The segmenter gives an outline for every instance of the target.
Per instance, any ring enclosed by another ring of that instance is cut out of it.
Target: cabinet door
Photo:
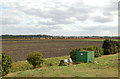
[[[84,62],[86,62],[86,53],[84,52],[78,52],[77,55],[77,61]]]

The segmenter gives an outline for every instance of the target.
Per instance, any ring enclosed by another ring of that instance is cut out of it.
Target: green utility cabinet
[[[79,51],[77,52],[76,53],[76,61],[81,62],[87,62],[85,63],[93,62],[95,60],[94,51]]]

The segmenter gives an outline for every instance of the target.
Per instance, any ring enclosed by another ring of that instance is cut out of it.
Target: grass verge
[[[58,65],[59,61],[59,60],[67,58],[69,58],[69,56],[59,57],[54,58],[50,58],[46,59],[46,64],[47,62],[51,63],[49,62],[53,63],[57,63],[54,66],[48,67],[47,66],[44,62],[43,67],[44,68],[39,68],[25,71],[13,73],[7,75],[7,77],[118,77],[118,54],[113,54],[115,55],[105,55],[101,57],[99,57],[95,59],[97,63],[95,64],[89,63],[85,63],[73,65],[65,66],[55,66]]]
[[[33,66],[26,61],[21,61],[13,63],[12,64],[12,68],[10,69],[10,73],[16,72],[19,71],[23,71],[31,69],[33,69]],[[61,57],[56,57],[43,59],[46,61],[39,67],[46,67],[51,66],[55,66],[59,65],[60,60],[67,59],[70,57],[68,56],[65,56]]]

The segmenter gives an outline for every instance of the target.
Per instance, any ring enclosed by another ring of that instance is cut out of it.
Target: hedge
[[[89,51],[94,51],[95,53],[95,57],[99,57],[104,54],[103,49],[99,47],[95,46],[90,46],[86,49]]]
[[[120,52],[120,44],[118,42],[107,39],[106,41],[105,39],[102,47],[104,50],[104,54],[106,55],[110,54],[114,54]]]

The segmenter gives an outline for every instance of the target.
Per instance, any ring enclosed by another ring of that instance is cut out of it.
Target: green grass
[[[106,39],[89,39],[85,38],[87,39],[72,39],[74,40],[64,39],[68,41],[74,41],[72,40],[77,41],[104,41]],[[42,41],[40,40],[6,40],[8,41],[21,42],[26,42],[29,41],[27,42],[32,41]],[[44,39],[47,41],[52,41],[50,40],[55,41],[59,41],[57,40],[59,39]],[[120,39],[112,39],[110,40],[116,41],[120,41]],[[63,40],[59,40],[60,41],[65,41]],[[3,40],[3,42],[4,42],[4,41]]]
[[[96,64],[90,63],[85,63],[73,65],[66,66],[56,66],[57,65],[58,65],[59,61],[59,60],[67,58],[69,58],[69,56],[59,57],[54,58],[50,58],[46,59],[46,63],[56,63],[55,66],[53,66],[47,67],[47,66],[45,67],[34,69],[29,70],[15,73],[8,74],[7,77],[117,77],[118,75],[118,54],[113,54],[115,55],[105,55],[101,57],[95,59],[97,63]],[[45,65],[45,63],[43,64]]]
[[[12,68],[10,69],[10,73],[16,72],[19,71],[24,71],[29,69],[33,69],[33,66],[31,65],[26,61],[20,61],[18,62],[12,63]],[[55,66],[59,65],[60,60],[66,59],[70,57],[68,56],[64,56],[62,57],[56,57],[43,59],[46,61],[40,66],[42,67]]]
[[[65,39],[68,41],[74,41],[72,40],[77,41],[104,41],[106,39],[80,39],[74,40],[76,39],[70,40]],[[110,40],[116,41],[120,41],[120,39],[112,39]],[[56,41],[55,39],[54,41]],[[62,41],[62,40],[61,39],[61,41]]]
[[[83,41],[104,41],[104,39],[86,39],[84,40],[80,40]],[[116,41],[120,41],[120,39],[112,39],[110,40]]]

